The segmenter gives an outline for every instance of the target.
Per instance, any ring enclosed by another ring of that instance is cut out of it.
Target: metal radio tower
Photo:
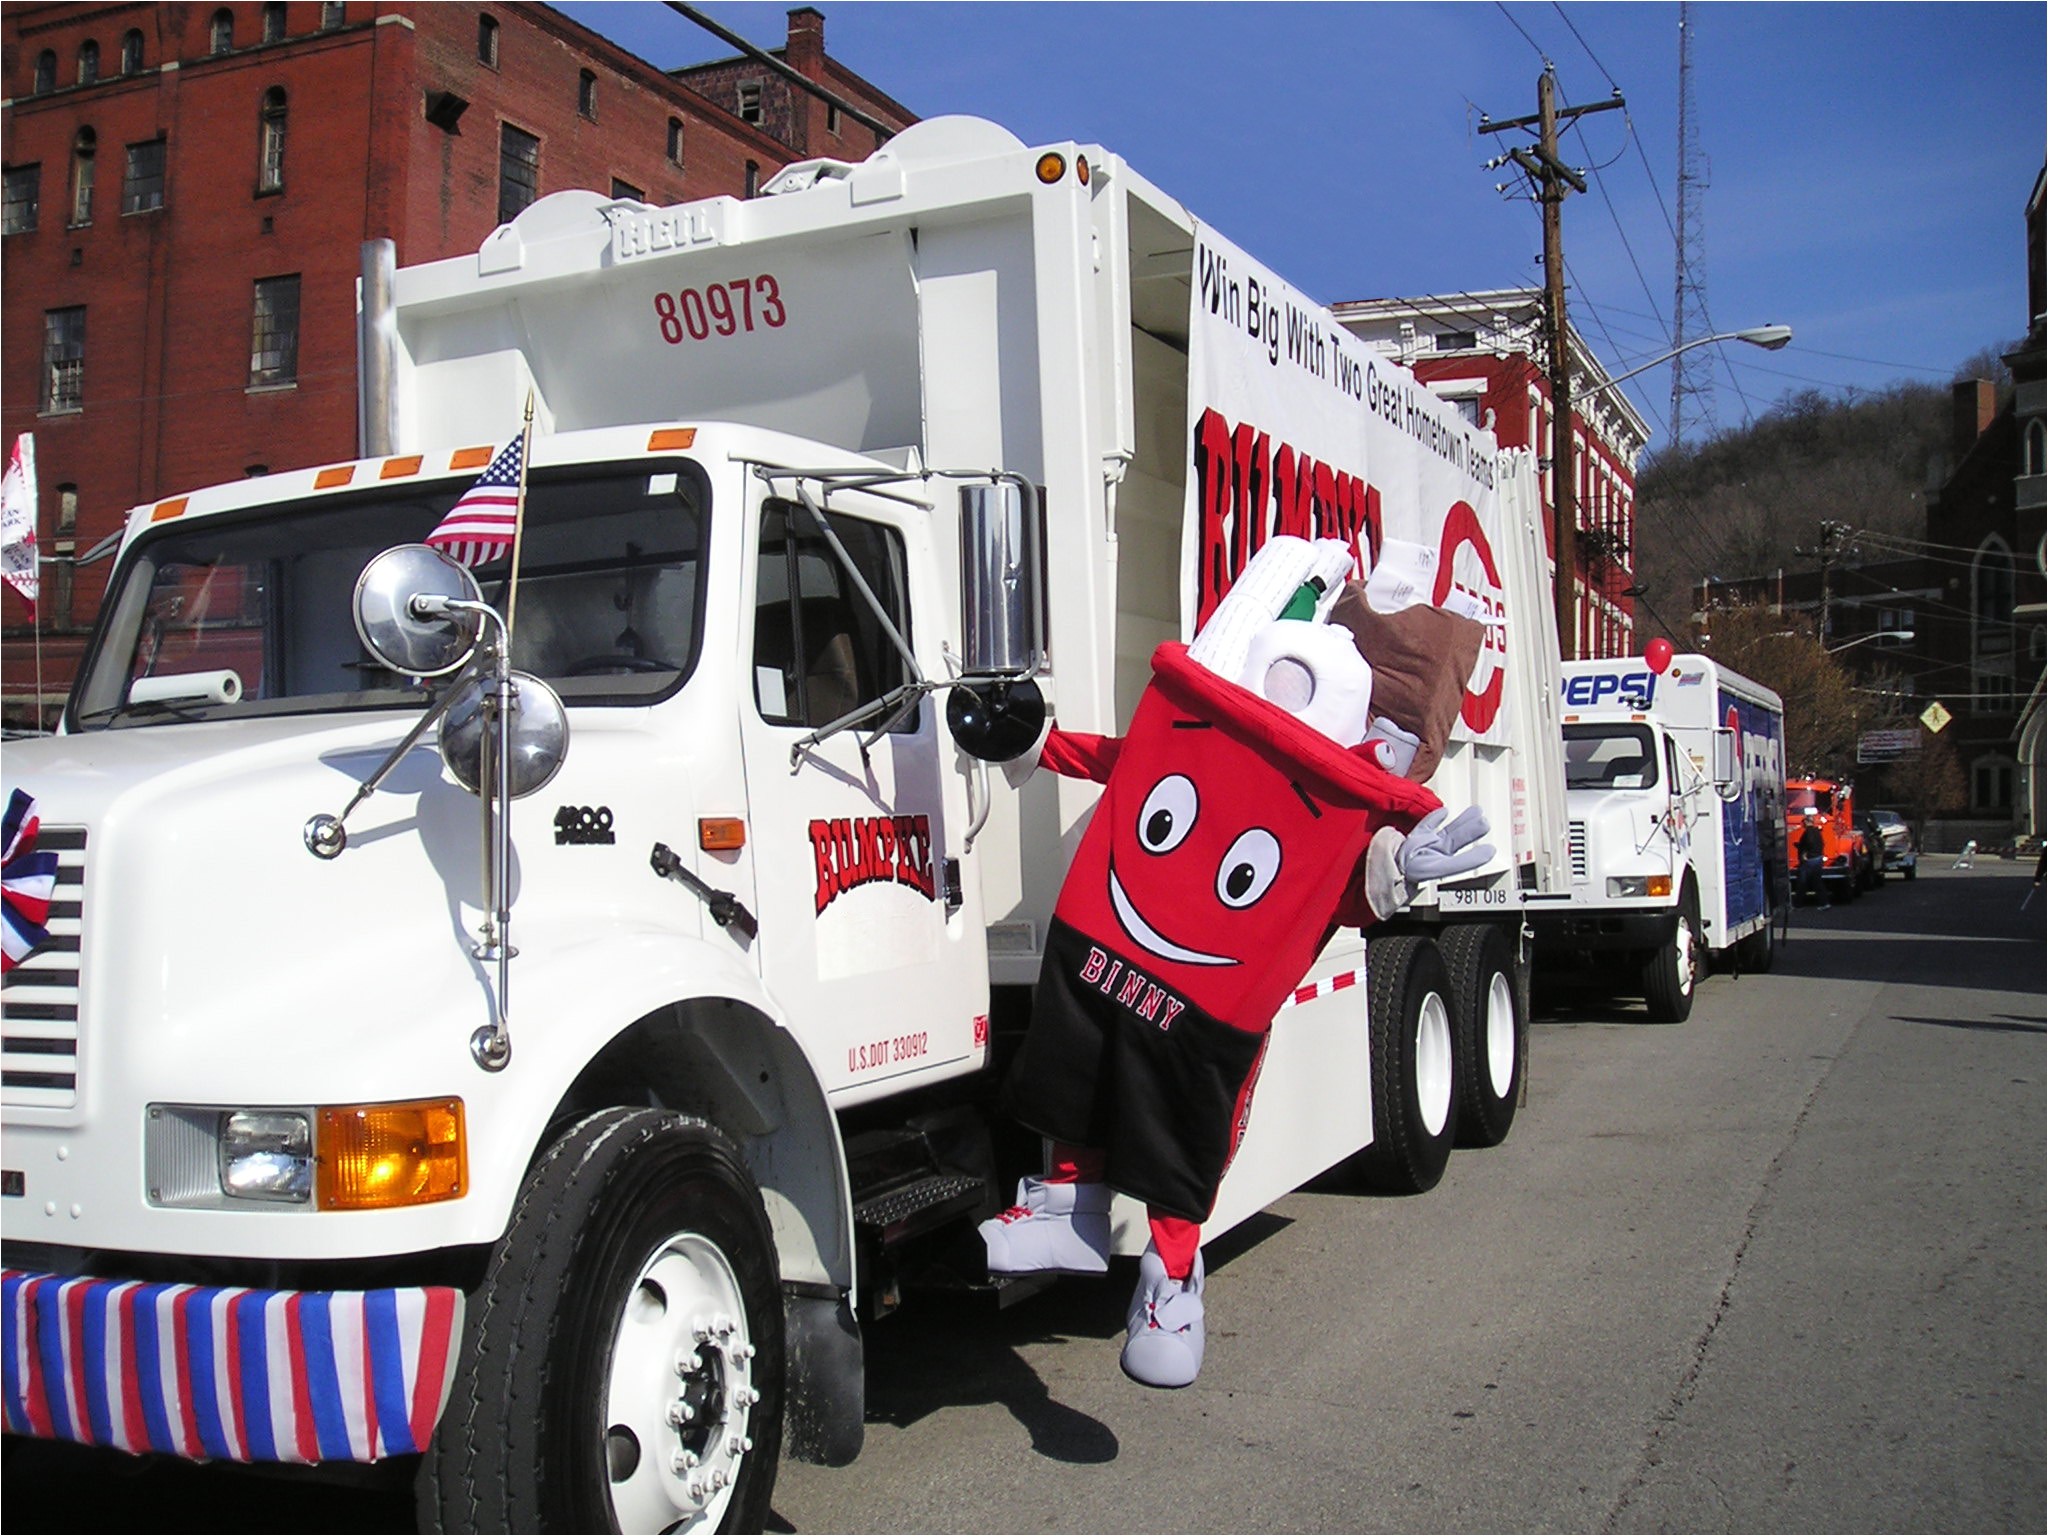
[[[1705,300],[1702,195],[1710,180],[1710,168],[1698,145],[1698,112],[1693,90],[1691,6],[1683,0],[1679,8],[1678,170],[1677,174],[1676,263],[1672,345],[1679,350],[1673,360],[1669,426],[1674,448],[1683,443],[1690,429],[1710,429],[1713,422],[1712,348],[1684,349],[1688,340],[1711,335]]]

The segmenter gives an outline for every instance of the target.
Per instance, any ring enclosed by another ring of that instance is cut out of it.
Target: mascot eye
[[[1178,846],[1192,829],[1198,812],[1197,789],[1188,777],[1175,774],[1162,779],[1149,793],[1139,813],[1138,834],[1141,845],[1152,854],[1164,854]]]
[[[1243,833],[1233,842],[1219,866],[1216,885],[1217,897],[1228,907],[1240,909],[1253,905],[1267,892],[1277,877],[1281,862],[1281,850],[1277,839],[1265,829],[1254,828]]]

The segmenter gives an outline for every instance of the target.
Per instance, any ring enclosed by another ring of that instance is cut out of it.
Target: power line
[[[1515,29],[1529,44],[1548,69],[1551,65],[1550,58],[1536,42],[1526,29],[1519,23],[1501,0],[1496,0],[1496,7]]]
[[[1553,7],[1587,55],[1606,78],[1611,88],[1618,93],[1621,89],[1618,82],[1612,74],[1592,51],[1589,45],[1564,10],[1562,5],[1553,0]]]

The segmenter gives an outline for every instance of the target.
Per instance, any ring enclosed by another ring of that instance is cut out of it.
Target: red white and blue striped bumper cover
[[[445,1406],[453,1377],[464,1306],[462,1292],[444,1287],[343,1291],[272,1291],[52,1276],[9,1269],[0,1272],[0,1307],[4,1307],[4,1417],[7,1433],[206,1460],[305,1463],[376,1460],[423,1450]]]

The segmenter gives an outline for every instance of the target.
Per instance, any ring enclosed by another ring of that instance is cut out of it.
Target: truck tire
[[[1699,903],[1696,889],[1689,882],[1684,889],[1670,936],[1651,953],[1643,965],[1643,989],[1649,1017],[1653,1022],[1680,1023],[1688,1019],[1705,956],[1700,937]]]
[[[1445,929],[1438,944],[1448,975],[1453,1003],[1455,1074],[1458,1092],[1456,1139],[1459,1146],[1492,1148],[1506,1139],[1519,1102],[1527,1021],[1517,989],[1513,948],[1503,929],[1497,924],[1458,924]]]
[[[1449,976],[1434,941],[1423,935],[1394,935],[1370,941],[1368,963],[1369,1038],[1373,1143],[1359,1155],[1358,1170],[1369,1187],[1393,1194],[1418,1194],[1433,1188],[1442,1176],[1454,1141],[1457,1111],[1454,1030]]]
[[[729,1138],[704,1121],[649,1109],[606,1109],[577,1122],[546,1150],[531,1171],[483,1281],[472,1296],[451,1403],[425,1455],[415,1485],[420,1528],[431,1531],[759,1530],[768,1513],[780,1455],[785,1368],[783,1318],[772,1238],[758,1190]]]

